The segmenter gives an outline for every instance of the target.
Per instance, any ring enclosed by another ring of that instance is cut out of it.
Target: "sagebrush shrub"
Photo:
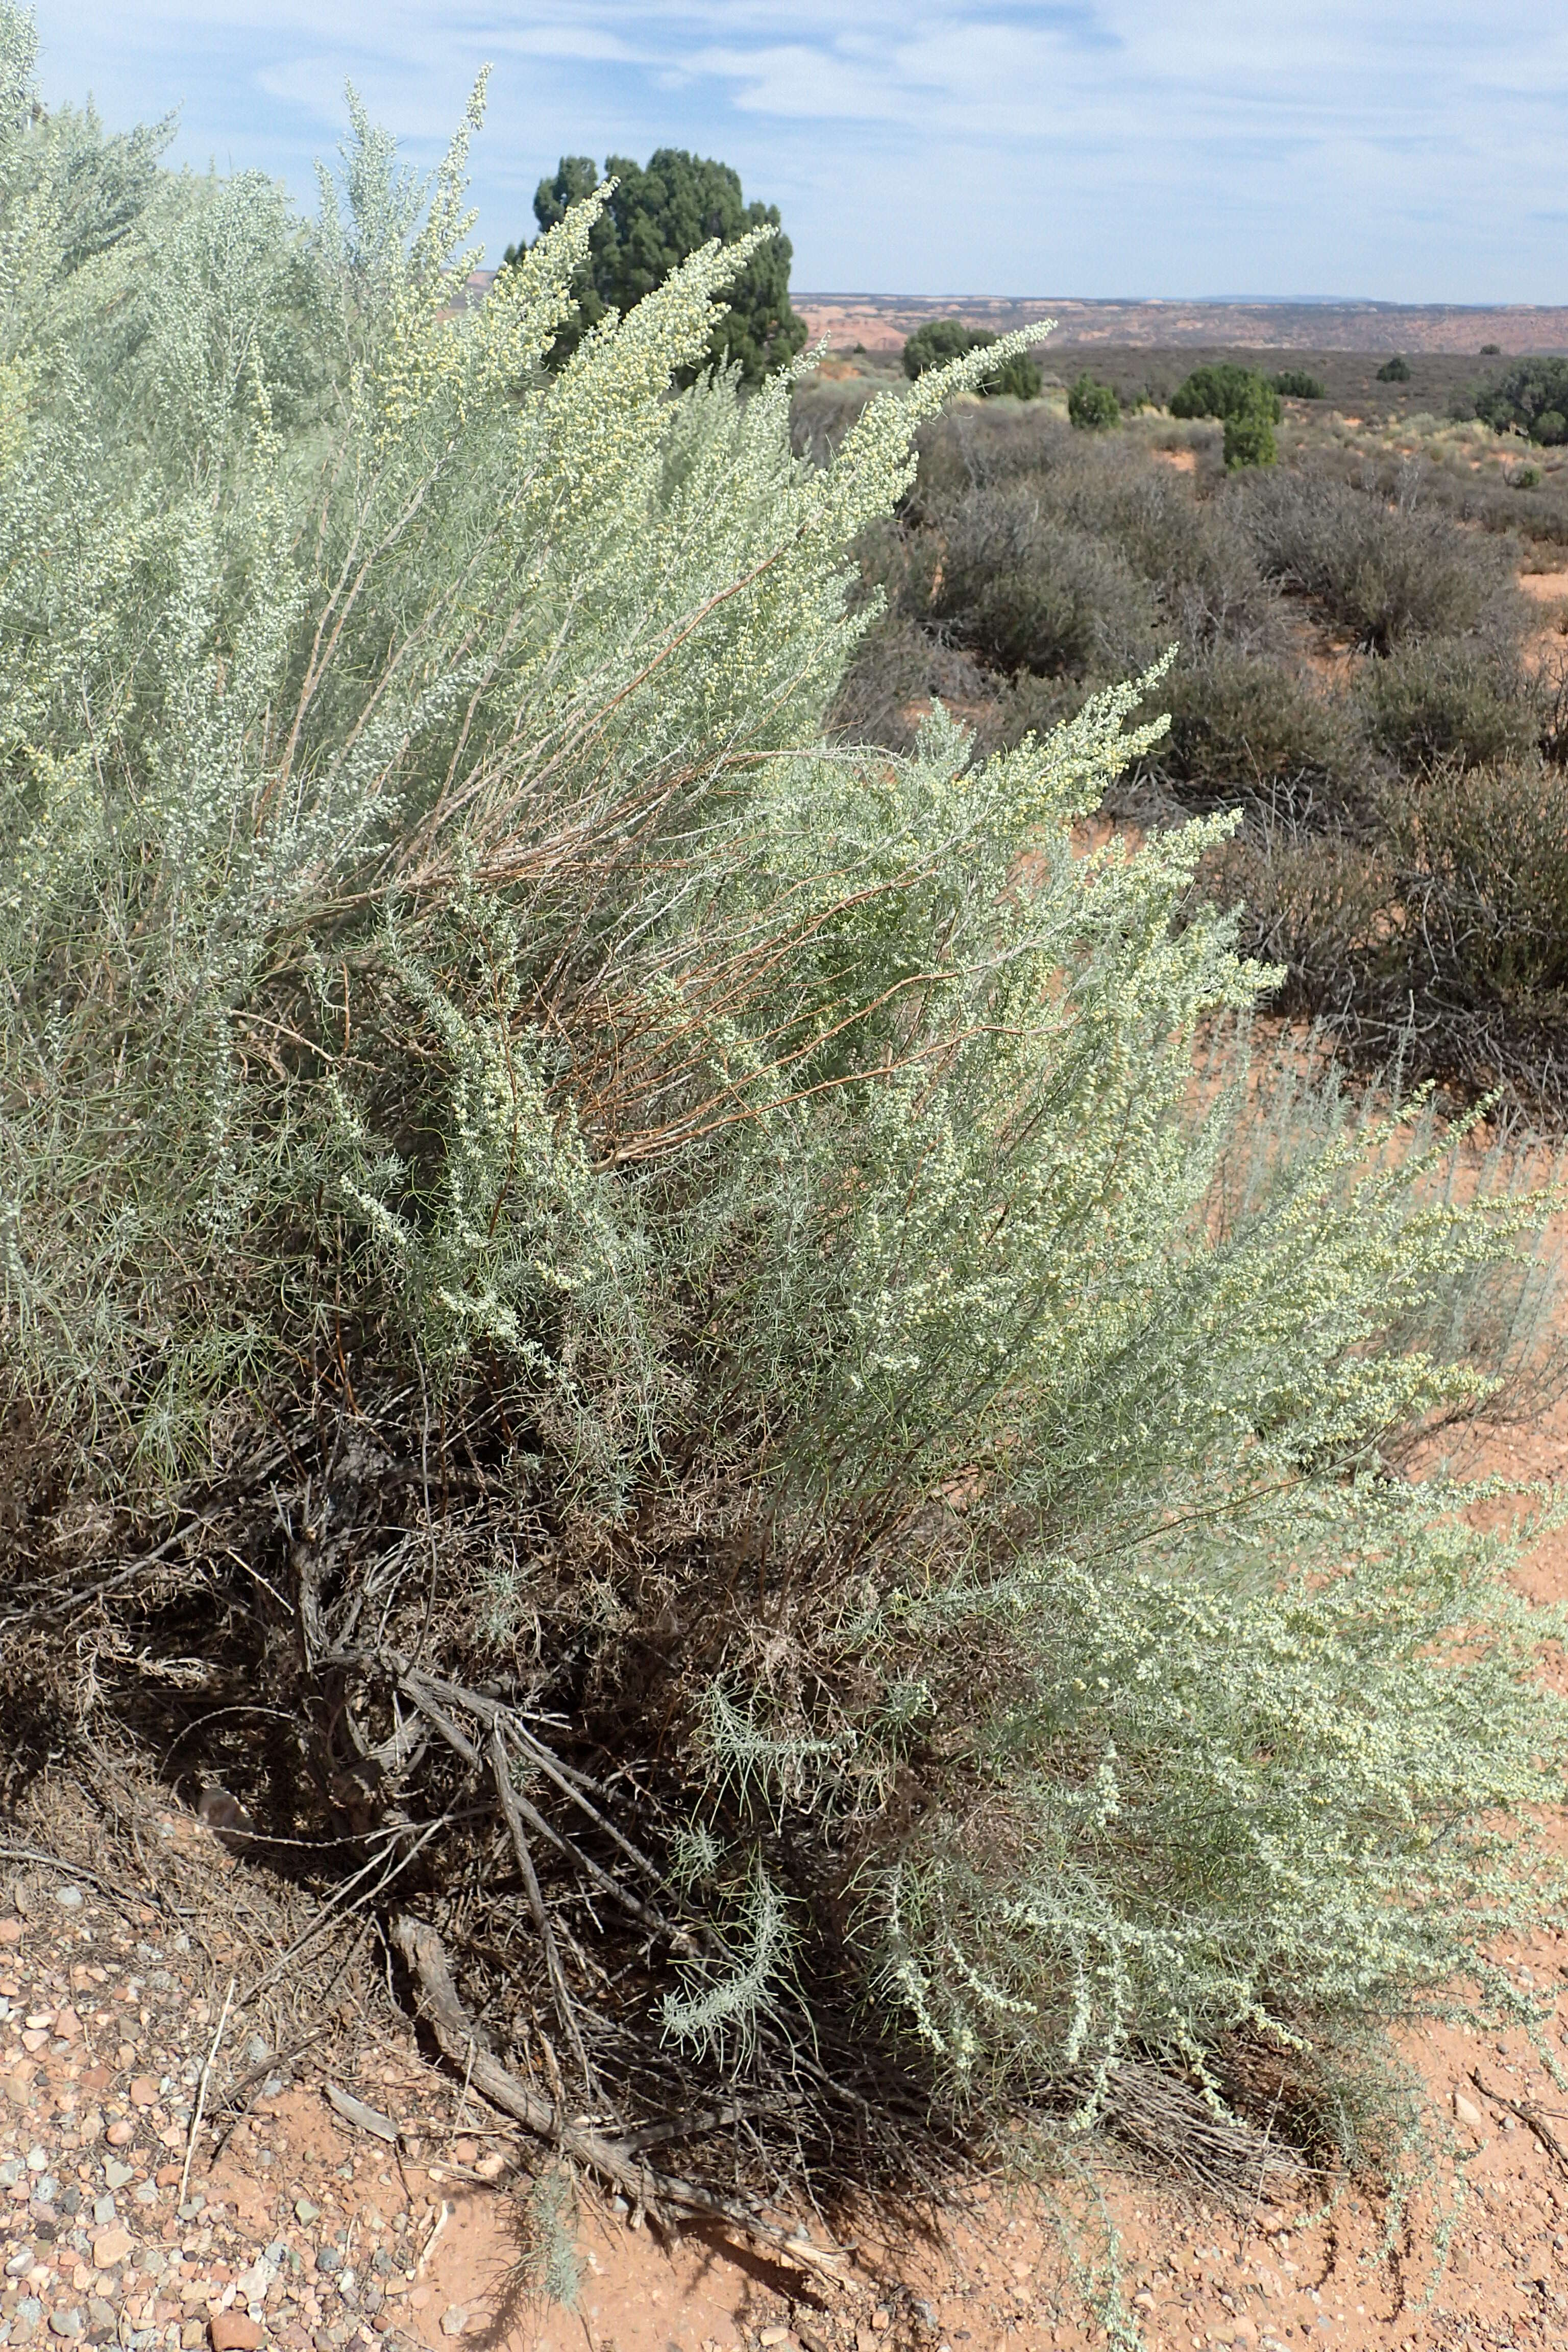
[[[943,530],[940,581],[933,581],[928,609],[963,643],[1004,672],[1022,668],[1042,675],[1104,676],[1153,657],[1156,648],[1154,602],[1115,545],[1043,511],[1027,479],[975,485],[959,502]]]
[[[1247,897],[1247,934],[1257,950],[1277,958],[1288,973],[1283,1001],[1290,1009],[1331,1021],[1347,1048],[1373,1066],[1398,1053],[1412,1077],[1434,1077],[1476,1093],[1499,1087],[1532,1114],[1561,1123],[1568,1108],[1568,791],[1563,770],[1528,755],[1472,768],[1452,758],[1418,779],[1389,783],[1380,796],[1375,826],[1356,833],[1290,834],[1250,841],[1230,859],[1230,884]]]
[[[1328,1091],[1253,1151],[1240,1044],[1194,1094],[1194,1036],[1231,1031],[1269,982],[1191,889],[1223,820],[1079,855],[1073,826],[1159,735],[1129,722],[1151,679],[1092,698],[1068,725],[984,762],[939,707],[907,759],[823,741],[823,718],[869,613],[847,611],[847,547],[909,488],[916,425],[991,364],[983,351],[865,410],[821,469],[790,455],[787,384],[670,386],[702,356],[746,243],[703,249],[548,374],[595,215],[582,203],[466,311],[461,139],[424,208],[357,109],[345,185],[308,225],[262,180],[160,176],[80,117],[33,109],[26,22],[5,12],[0,121],[0,530],[15,627],[1,687],[0,1349],[47,1472],[6,1541],[0,1666],[19,1711],[47,1643],[91,1661],[73,1700],[85,1736],[130,1736],[148,1696],[187,1695],[181,1740],[333,1885],[423,1827],[418,1867],[384,1896],[473,1923],[462,1965],[566,2010],[604,2098],[667,2117],[682,2075],[768,2064],[849,2117],[879,2049],[901,2066],[899,2116],[1008,2090],[1064,2094],[1092,2120],[1130,2053],[1192,2073],[1237,2033],[1290,2049],[1415,2000],[1540,1898],[1499,1822],[1557,1791],[1560,1709],[1532,1676],[1539,1627],[1452,1490],[1404,1485],[1384,1450],[1427,1411],[1476,1399],[1479,1375],[1403,1338],[1467,1274],[1510,1260],[1539,1208],[1446,1192],[1440,1154],[1397,1145]],[[542,1890],[529,1897],[495,1786],[522,1757]]]
[[[1368,664],[1357,685],[1371,742],[1407,770],[1422,771],[1449,761],[1463,768],[1485,766],[1522,754],[1534,747],[1542,727],[1516,664],[1496,650],[1470,640],[1438,637],[1403,644],[1385,659]]]
[[[1180,662],[1162,685],[1161,698],[1170,711],[1170,731],[1147,756],[1148,768],[1187,806],[1210,810],[1251,802],[1304,821],[1313,812],[1321,819],[1344,815],[1361,798],[1365,763],[1345,709],[1286,668],[1222,642]]]
[[[1237,509],[1268,576],[1315,599],[1363,645],[1383,654],[1409,635],[1458,635],[1477,622],[1486,605],[1508,583],[1507,557],[1429,506],[1396,501],[1329,479],[1277,472],[1249,475]]]

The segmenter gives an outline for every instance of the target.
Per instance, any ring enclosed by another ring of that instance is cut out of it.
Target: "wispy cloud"
[[[489,125],[473,157],[481,232],[493,250],[530,228],[531,186],[563,152],[647,153],[658,144],[685,145],[734,162],[750,191],[779,200],[796,248],[795,283],[919,291],[1369,293],[1406,299],[1568,299],[1557,191],[1568,66],[1568,23],[1510,17],[1474,0],[1301,0],[1288,9],[1241,0],[342,0],[328,15],[315,0],[121,0],[89,18],[77,0],[38,0],[44,79],[53,95],[96,98],[115,122],[182,104],[181,154],[269,168],[310,198],[311,162],[342,130],[342,82],[349,77],[420,163],[432,161],[482,61],[494,60]]]

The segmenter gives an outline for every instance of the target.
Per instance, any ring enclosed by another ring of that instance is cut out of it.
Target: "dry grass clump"
[[[1296,418],[1286,431],[1288,464],[1226,481],[1216,465],[1183,472],[1165,462],[1173,428],[1145,418],[1090,445],[1050,420],[965,413],[926,429],[918,481],[897,517],[860,542],[864,579],[886,605],[851,664],[837,709],[839,728],[907,748],[932,696],[949,702],[985,749],[1058,723],[1103,681],[1176,645],[1159,698],[1172,726],[1114,791],[1110,805],[1148,826],[1195,811],[1237,811],[1241,835],[1207,869],[1212,887],[1244,899],[1243,935],[1255,952],[1287,970],[1281,1008],[1335,1024],[1342,1048],[1373,1069],[1397,1056],[1407,1076],[1436,1079],[1463,1097],[1496,1090],[1531,1116],[1560,1123],[1568,1111],[1555,1024],[1563,913],[1555,899],[1567,661],[1534,641],[1513,573],[1524,552],[1508,535],[1518,493],[1469,466],[1480,426],[1413,418],[1363,431],[1332,415]],[[1551,530],[1568,527],[1554,484],[1541,490]],[[1530,884],[1507,884],[1503,857],[1531,857]]]

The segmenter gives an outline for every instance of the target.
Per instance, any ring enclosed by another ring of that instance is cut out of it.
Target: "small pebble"
[[[62,1907],[68,1909],[81,1908],[84,1899],[81,1890],[78,1887],[68,1885],[58,1889],[56,1896],[57,1903]]]

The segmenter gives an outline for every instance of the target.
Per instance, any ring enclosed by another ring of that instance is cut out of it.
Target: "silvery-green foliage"
[[[1267,982],[1188,891],[1215,824],[1087,850],[1074,829],[1153,734],[1131,725],[1146,681],[1099,698],[1058,733],[983,763],[940,708],[908,760],[825,746],[820,721],[864,617],[846,614],[846,545],[910,484],[911,434],[994,350],[871,404],[823,470],[790,457],[787,384],[669,386],[700,358],[742,246],[704,251],[546,375],[595,211],[581,205],[467,310],[461,138],[423,191],[355,105],[342,173],[310,226],[260,178],[174,180],[84,118],[34,120],[28,25],[0,10],[0,545],[9,634],[0,695],[0,1216],[5,1366],[82,1492],[132,1516],[244,1488],[250,1431],[279,1425],[326,1361],[345,1416],[441,1412],[453,1442],[476,1396],[506,1408],[484,1532],[440,1546],[442,1626],[532,1627],[534,1672],[592,1648],[598,1681],[553,1692],[568,1711],[615,1685],[614,1640],[644,1612],[645,1774],[689,1813],[671,1862],[712,1936],[663,2011],[677,2041],[736,2058],[829,1913],[892,2029],[921,2042],[949,2079],[1104,2073],[1131,2045],[1193,2059],[1231,2028],[1288,2036],[1405,1998],[1458,1965],[1510,1900],[1494,1822],[1554,1790],[1560,1723],[1529,1673],[1540,1627],[1508,1592],[1505,1547],[1467,1530],[1461,1494],[1405,1488],[1387,1469],[1389,1440],[1485,1382],[1410,1340],[1456,1329],[1448,1301],[1529,1251],[1537,1202],[1455,1197],[1435,1145],[1407,1149],[1334,1103],[1237,1174],[1250,1081],[1239,1045],[1195,1087],[1194,1039],[1245,1017]]]

